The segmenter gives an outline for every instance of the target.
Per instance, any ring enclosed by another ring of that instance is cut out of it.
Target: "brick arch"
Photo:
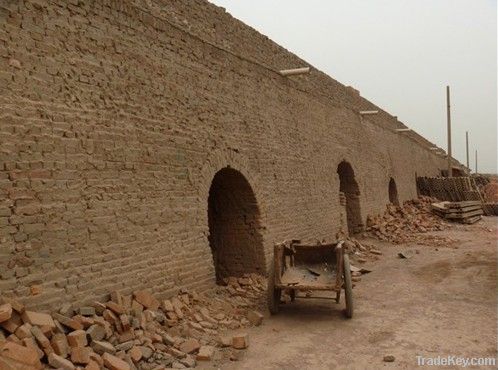
[[[337,174],[339,178],[339,190],[342,195],[343,203],[345,207],[348,230],[349,234],[354,234],[362,231],[364,227],[360,199],[361,192],[354,169],[349,161],[343,160],[337,165]]]
[[[201,222],[204,226],[203,233],[205,242],[212,252],[214,269],[218,281],[228,275],[240,275],[245,272],[258,272],[264,274],[266,270],[266,251],[264,239],[265,223],[265,206],[258,190],[260,186],[259,177],[253,174],[247,161],[237,153],[217,151],[211,154],[207,159],[200,173],[199,199],[201,212]],[[233,234],[229,230],[238,230],[238,241]],[[229,224],[230,220],[236,220],[234,224]]]
[[[399,200],[397,185],[395,179],[392,177],[390,177],[388,187],[389,202],[392,204],[396,205],[400,205]]]

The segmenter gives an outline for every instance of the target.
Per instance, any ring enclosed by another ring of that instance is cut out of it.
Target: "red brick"
[[[32,311],[24,311],[21,316],[21,317],[23,321],[35,326],[47,326],[53,328],[55,328],[55,324],[52,318],[49,314],[36,312]]]
[[[120,315],[124,313],[125,313],[124,307],[112,301],[110,301],[106,303],[106,307],[115,313],[115,314]]]
[[[12,315],[12,307],[10,303],[8,303],[0,305],[0,322],[4,322],[10,319]]]
[[[25,323],[17,328],[15,332],[15,334],[19,339],[23,339],[32,336],[31,331],[32,325],[28,323]]]
[[[56,354],[64,358],[68,357],[69,351],[69,345],[67,339],[65,335],[61,333],[58,333],[53,335],[50,342],[53,349]]]
[[[157,310],[159,308],[160,304],[159,302],[149,291],[145,290],[140,290],[142,291],[135,291],[133,294],[136,301],[146,308],[153,310]]]
[[[71,361],[76,364],[88,364],[90,361],[90,354],[94,351],[89,347],[72,347],[71,350]]]
[[[238,349],[243,349],[247,348],[249,344],[248,335],[245,333],[241,334],[240,334],[233,336],[232,340],[232,344],[233,348]]]
[[[55,368],[59,368],[65,370],[75,370],[75,368],[74,364],[70,361],[59,356],[54,353],[53,353],[48,356],[48,361],[51,366]]]
[[[199,350],[200,346],[200,344],[198,340],[193,338],[189,338],[191,339],[188,339],[180,345],[180,351],[190,354],[195,352]]]
[[[17,329],[17,328],[23,324],[22,320],[20,316],[20,315],[15,312],[13,312],[11,318],[8,320],[1,323],[0,324],[1,327],[10,333],[14,333]]]
[[[133,362],[137,363],[142,357],[142,352],[140,348],[136,346],[133,346],[128,353],[130,356]]]
[[[85,370],[100,370],[101,368],[98,363],[92,360],[91,359],[87,365],[86,364]]]
[[[49,339],[45,336],[39,327],[33,326],[31,329],[31,333],[32,333],[36,340],[42,348],[44,350],[50,347],[51,347]]]
[[[104,353],[102,356],[103,362],[104,360],[104,365],[110,370],[130,370],[130,366],[124,361],[108,353]]]
[[[96,363],[102,368],[104,367],[104,364],[101,356],[98,354],[94,352],[93,351],[90,355],[91,362],[92,361]]]
[[[35,340],[33,337],[28,337],[30,338],[24,338],[22,341],[23,345],[26,347],[33,349],[37,352],[40,359],[44,356],[44,352],[40,349]]]
[[[90,317],[86,317],[81,315],[76,315],[72,317],[72,320],[78,321],[82,325],[85,330],[95,323],[95,319]]]
[[[212,358],[214,354],[214,347],[212,346],[201,346],[197,355],[196,358],[199,361],[210,361]]]
[[[53,313],[53,318],[60,322],[63,325],[71,329],[76,330],[80,330],[84,329],[83,325],[78,321],[67,317],[57,313]]]
[[[25,347],[21,345],[11,342],[0,343],[0,351],[1,357],[7,358],[33,367],[37,369],[41,369],[42,365],[39,359],[38,352],[32,348]]]
[[[3,302],[5,303],[9,303],[12,307],[12,309],[16,311],[17,313],[21,314],[24,312],[25,308],[24,304],[23,304],[19,301],[16,299],[8,297],[2,297]]]
[[[70,347],[84,347],[88,344],[87,341],[86,332],[83,330],[77,330],[70,333],[66,336],[67,338],[68,343]]]

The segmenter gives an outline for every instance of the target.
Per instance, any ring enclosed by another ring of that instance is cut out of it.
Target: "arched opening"
[[[395,180],[392,178],[390,178],[389,185],[389,190],[388,188],[389,194],[389,199],[390,203],[395,205],[398,206],[399,206],[399,201],[397,187]]]
[[[212,253],[218,283],[224,278],[230,276],[240,276],[245,273],[252,272],[264,273],[263,241],[261,233],[259,208],[253,191],[248,181],[239,171],[229,168],[222,168],[214,177],[209,191],[208,204],[209,241]]]
[[[358,184],[355,178],[353,169],[349,163],[343,160],[339,165],[337,171],[340,181],[340,192],[344,195],[345,201],[347,221],[348,230],[349,234],[354,234],[363,231],[364,225],[362,220],[360,202],[360,192]]]

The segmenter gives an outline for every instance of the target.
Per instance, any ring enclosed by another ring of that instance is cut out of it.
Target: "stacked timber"
[[[443,201],[445,202],[433,203],[431,206],[433,212],[443,218],[449,220],[463,223],[468,224],[472,224],[480,220],[483,213],[484,213],[482,208],[481,201],[469,201],[453,202]]]

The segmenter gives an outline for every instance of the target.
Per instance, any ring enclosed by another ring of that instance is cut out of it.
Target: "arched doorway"
[[[388,190],[389,194],[389,199],[390,203],[395,205],[398,206],[399,206],[399,201],[397,187],[395,180],[392,178],[390,178]]]
[[[349,234],[354,234],[363,231],[364,225],[362,219],[360,203],[360,192],[358,184],[355,178],[353,169],[349,163],[343,160],[339,165],[337,171],[340,181],[340,192],[342,192],[346,201],[346,213],[348,230]]]
[[[220,282],[224,277],[241,275],[248,272],[255,272],[264,273],[264,252],[260,221],[260,213],[254,193],[248,181],[239,171],[229,168],[222,168],[214,177],[209,191],[208,204],[209,242],[212,251],[217,281]]]

